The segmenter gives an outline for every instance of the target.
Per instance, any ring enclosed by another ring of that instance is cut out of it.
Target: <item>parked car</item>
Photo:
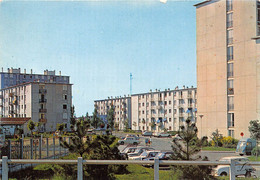
[[[154,161],[155,158],[158,158],[160,160],[170,160],[173,153],[174,152],[168,151],[164,151],[166,152],[161,152],[156,155],[155,157],[151,157],[143,159],[145,161]],[[152,164],[147,164],[142,166],[148,167],[152,167],[154,165]],[[169,165],[163,165],[165,167]],[[161,167],[163,166],[161,165],[160,165]]]
[[[184,140],[178,135],[180,134],[177,134],[173,136],[173,139],[178,140]]]
[[[135,139],[137,138],[131,137],[126,137],[126,138],[119,140],[118,139],[118,143],[121,145],[128,144],[138,145],[140,143],[139,140]]]
[[[128,153],[134,153],[136,151],[137,147],[136,146],[134,147],[127,147],[123,149],[120,153],[120,155],[126,159],[128,159]]]
[[[251,177],[252,175],[256,170],[255,168],[254,168],[250,165],[248,165],[249,161],[249,159],[245,157],[233,156],[235,157],[225,157],[220,159],[219,161],[230,161],[231,159],[234,160],[240,164],[238,165],[236,165],[235,168],[235,176],[240,176]],[[213,169],[214,175],[217,176],[225,176],[229,175],[229,170],[230,166],[228,165],[218,165],[217,167]],[[254,176],[256,177],[255,174]]]
[[[144,131],[142,135],[145,136],[152,136],[153,134],[153,132],[149,131]]]
[[[136,139],[137,140],[141,139],[140,138],[140,137],[133,134],[127,134],[126,137],[132,137]]]
[[[159,138],[162,137],[171,137],[171,135],[167,133],[161,132],[157,132],[159,133],[155,133],[154,136]]]
[[[153,150],[151,151],[145,151],[139,156],[137,156],[129,157],[129,160],[142,160],[147,158],[154,157],[161,151],[157,150]]]
[[[146,147],[140,147],[136,148],[134,152],[131,152],[127,154],[129,158],[130,157],[139,156],[145,151],[154,150],[154,148]]]

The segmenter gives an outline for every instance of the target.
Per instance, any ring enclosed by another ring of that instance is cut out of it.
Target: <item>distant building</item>
[[[113,98],[113,97],[102,100],[98,100],[94,101],[95,109],[96,107],[100,118],[104,123],[105,125],[107,122],[107,114],[109,109],[113,106],[114,106],[115,110],[115,127],[120,130],[122,130],[126,128],[125,125],[128,125],[128,128],[131,128],[131,97],[123,96],[125,97],[117,97]]]
[[[162,91],[156,90],[156,92],[151,91],[148,93],[135,94],[130,97],[123,97],[111,98],[103,100],[98,100],[94,102],[100,116],[106,116],[109,108],[113,105],[115,108],[115,122],[118,126],[119,130],[123,130],[125,120],[129,121],[128,122],[129,128],[136,130],[143,130],[156,131],[158,132],[166,130],[167,131],[175,131],[179,130],[179,128],[189,116],[194,123],[197,119],[196,111],[197,113],[196,104],[196,88],[188,88],[178,89],[178,87],[174,90],[168,90]]]
[[[241,138],[242,131],[245,137],[251,137],[248,128],[250,120],[260,119],[260,0],[207,0],[195,5],[197,17],[196,19],[197,29],[197,78],[198,100],[198,114],[203,118],[199,118],[199,136],[210,136],[217,128],[223,136],[231,136],[237,138]]]
[[[59,81],[58,83],[51,81],[51,76],[46,75],[47,79],[50,77],[50,79],[45,82],[39,82],[37,81],[21,83],[13,86],[8,86],[11,84],[4,84],[9,87],[0,89],[0,123],[2,126],[8,122],[8,126],[12,126],[12,122],[14,126],[23,127],[24,131],[28,132],[26,125],[27,122],[23,120],[23,124],[17,122],[19,121],[25,118],[28,120],[28,118],[36,123],[40,122],[42,124],[39,128],[40,131],[55,131],[57,123],[64,123],[66,128],[69,129],[70,125],[71,110],[72,102],[72,84],[67,83],[61,83],[64,79],[60,81],[56,78],[53,78]],[[10,76],[13,73],[8,73],[9,80],[7,81],[11,81]],[[1,76],[5,76],[6,74],[2,72]],[[7,82],[6,78],[2,81]],[[34,74],[31,76],[36,77],[36,75]],[[55,74],[51,75],[55,77]],[[68,77],[66,76],[60,76],[63,77]],[[70,78],[65,78],[68,80]]]
[[[178,87],[173,90],[169,90],[161,91],[157,90],[154,92],[150,91],[149,93],[135,94],[131,96],[132,110],[132,130],[141,130],[154,131],[158,132],[163,131],[178,131],[180,126],[183,125],[184,121],[189,117],[195,123],[197,118],[196,113],[197,113],[196,104],[196,88],[188,88],[178,89]]]

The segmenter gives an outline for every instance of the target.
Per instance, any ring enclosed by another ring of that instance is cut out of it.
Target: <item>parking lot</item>
[[[155,137],[151,136],[152,142],[150,146],[151,147],[157,150],[173,151],[171,147],[173,143],[172,142],[172,138],[161,138]],[[198,153],[198,155],[203,156],[207,156],[210,161],[217,161],[222,158],[224,157],[235,156],[240,156],[234,152],[230,151],[202,151]],[[145,146],[145,138],[149,138],[151,137],[146,137],[140,136],[140,144],[137,146]],[[259,167],[255,167],[257,171],[256,172],[257,177],[260,177],[260,167],[258,166]],[[126,134],[121,133],[117,133],[116,136],[121,137],[126,136]],[[119,147],[119,151],[120,150],[126,147],[126,145],[120,145]]]

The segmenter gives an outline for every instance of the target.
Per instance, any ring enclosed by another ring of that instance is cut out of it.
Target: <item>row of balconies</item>
[[[45,118],[41,118],[40,117],[39,122],[43,123],[47,123],[47,119]]]
[[[46,94],[47,93],[47,89],[39,89],[39,93],[42,94]]]
[[[47,109],[39,109],[39,113],[47,113]]]

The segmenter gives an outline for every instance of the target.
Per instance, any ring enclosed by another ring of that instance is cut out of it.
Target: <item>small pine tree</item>
[[[108,124],[110,131],[113,131],[114,127],[114,122],[115,116],[114,112],[115,114],[115,106],[114,108],[113,103],[108,111],[107,120],[108,120]]]
[[[192,160],[201,159],[201,157],[194,157],[200,150],[201,143],[203,143],[201,139],[201,142],[197,137],[197,133],[198,131],[196,125],[192,123],[190,119],[185,120],[185,125],[181,126],[180,129],[179,135],[182,139],[184,141],[180,142],[175,138],[173,139],[173,143],[172,148],[173,152],[172,159],[175,160]],[[179,171],[181,174],[179,178],[182,179],[192,180],[209,179],[213,179],[213,176],[209,174],[211,174],[212,167],[210,166],[175,166],[175,171]],[[209,158],[205,157],[201,160],[206,160]]]
[[[98,128],[100,126],[101,122],[100,118],[98,116],[98,112],[96,106],[93,113],[93,115],[92,119],[91,124],[94,128]]]
[[[27,125],[28,130],[32,131],[31,132],[31,137],[33,134],[33,132],[32,132],[35,128],[36,124],[35,126],[35,123],[31,120],[30,119]]]

